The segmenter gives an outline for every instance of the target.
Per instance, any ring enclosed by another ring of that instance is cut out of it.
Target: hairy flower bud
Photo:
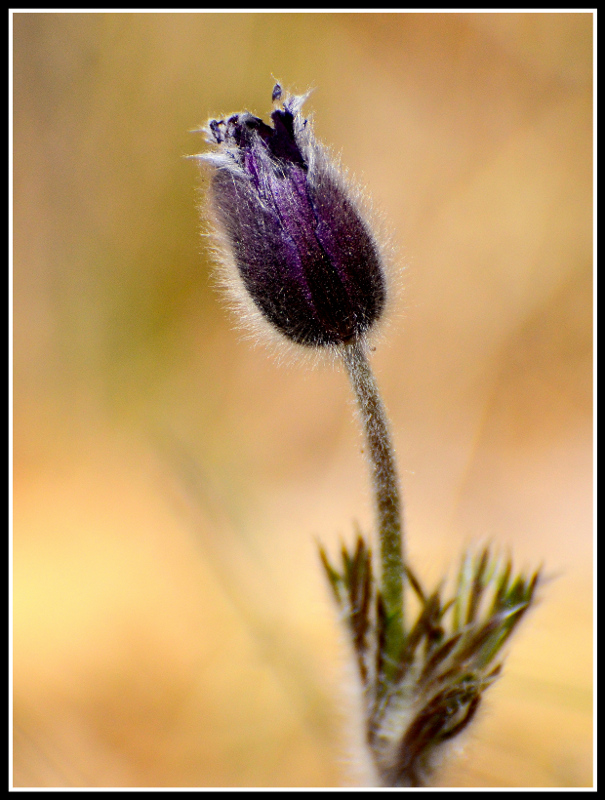
[[[271,114],[271,126],[246,111],[223,119],[211,119],[206,129],[207,139],[217,149],[200,157],[214,167],[211,182],[211,206],[225,243],[245,289],[256,307],[275,328],[289,339],[307,346],[326,346],[346,343],[366,333],[380,317],[386,301],[386,285],[378,245],[343,180],[313,136],[310,123],[300,112],[306,96],[292,96]],[[281,100],[281,88],[278,83],[273,90],[273,101]]]

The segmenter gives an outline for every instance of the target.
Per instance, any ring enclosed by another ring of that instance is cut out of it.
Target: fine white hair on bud
[[[293,343],[317,349],[345,344],[364,336],[379,323],[387,302],[387,280],[382,251],[362,209],[358,194],[313,134],[311,122],[300,113],[308,95],[285,96],[278,82],[272,90],[273,109],[270,125],[246,111],[209,121],[204,130],[212,150],[197,157],[211,167],[208,209],[214,224],[215,248],[223,262],[227,262],[238,283],[235,295],[246,316],[263,319],[278,334]]]

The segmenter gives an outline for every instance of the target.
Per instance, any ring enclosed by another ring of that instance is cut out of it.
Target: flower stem
[[[386,414],[366,353],[366,345],[364,339],[358,338],[343,346],[342,355],[355,395],[369,451],[378,522],[378,531],[380,544],[381,588],[386,615],[385,654],[388,660],[387,673],[395,671],[401,655],[405,639],[404,616],[404,578],[405,574],[400,494],[394,450],[391,442]]]

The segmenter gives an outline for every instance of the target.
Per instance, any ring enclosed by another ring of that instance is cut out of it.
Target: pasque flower
[[[368,360],[366,334],[376,324],[385,308],[387,288],[379,247],[349,187],[313,135],[309,121],[300,114],[305,96],[292,96],[272,112],[270,125],[247,111],[209,122],[205,129],[212,151],[199,157],[212,166],[210,204],[222,245],[246,294],[261,315],[286,338],[309,347],[332,347],[342,358],[356,398],[372,475],[376,515],[376,537],[358,535],[354,548],[342,547],[340,561],[331,561],[321,548],[322,563],[349,635],[359,677],[367,747],[374,765],[376,782],[384,786],[423,786],[430,780],[446,746],[473,721],[483,695],[501,672],[503,647],[534,600],[540,573],[515,574],[510,561],[497,560],[487,547],[464,556],[451,595],[445,594],[443,581],[433,592],[425,590],[406,559],[399,482],[387,418]],[[279,83],[273,90],[273,101],[282,101]],[[368,541],[378,539],[377,558]]]
[[[385,304],[386,289],[379,248],[354,199],[324,150],[314,138],[309,121],[302,116],[301,109],[306,96],[291,96],[272,112],[270,125],[248,112],[210,120],[206,129],[208,140],[216,149],[200,157],[214,166],[211,179],[212,209],[223,238],[247,292],[264,317],[287,338],[303,345],[322,346],[345,343],[366,332],[379,318]],[[273,101],[281,100],[281,88],[278,83],[273,90]]]

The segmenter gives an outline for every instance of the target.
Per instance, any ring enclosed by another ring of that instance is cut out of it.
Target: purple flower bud
[[[205,132],[216,150],[201,157],[214,167],[211,183],[211,205],[225,242],[245,288],[255,305],[269,322],[291,341],[310,346],[324,346],[345,343],[366,333],[382,314],[386,298],[386,283],[377,243],[349,193],[342,178],[312,135],[311,126],[299,113],[307,96],[292,96],[271,114],[271,126],[246,111],[209,122]],[[273,90],[273,101],[281,100],[282,87],[278,83]]]

